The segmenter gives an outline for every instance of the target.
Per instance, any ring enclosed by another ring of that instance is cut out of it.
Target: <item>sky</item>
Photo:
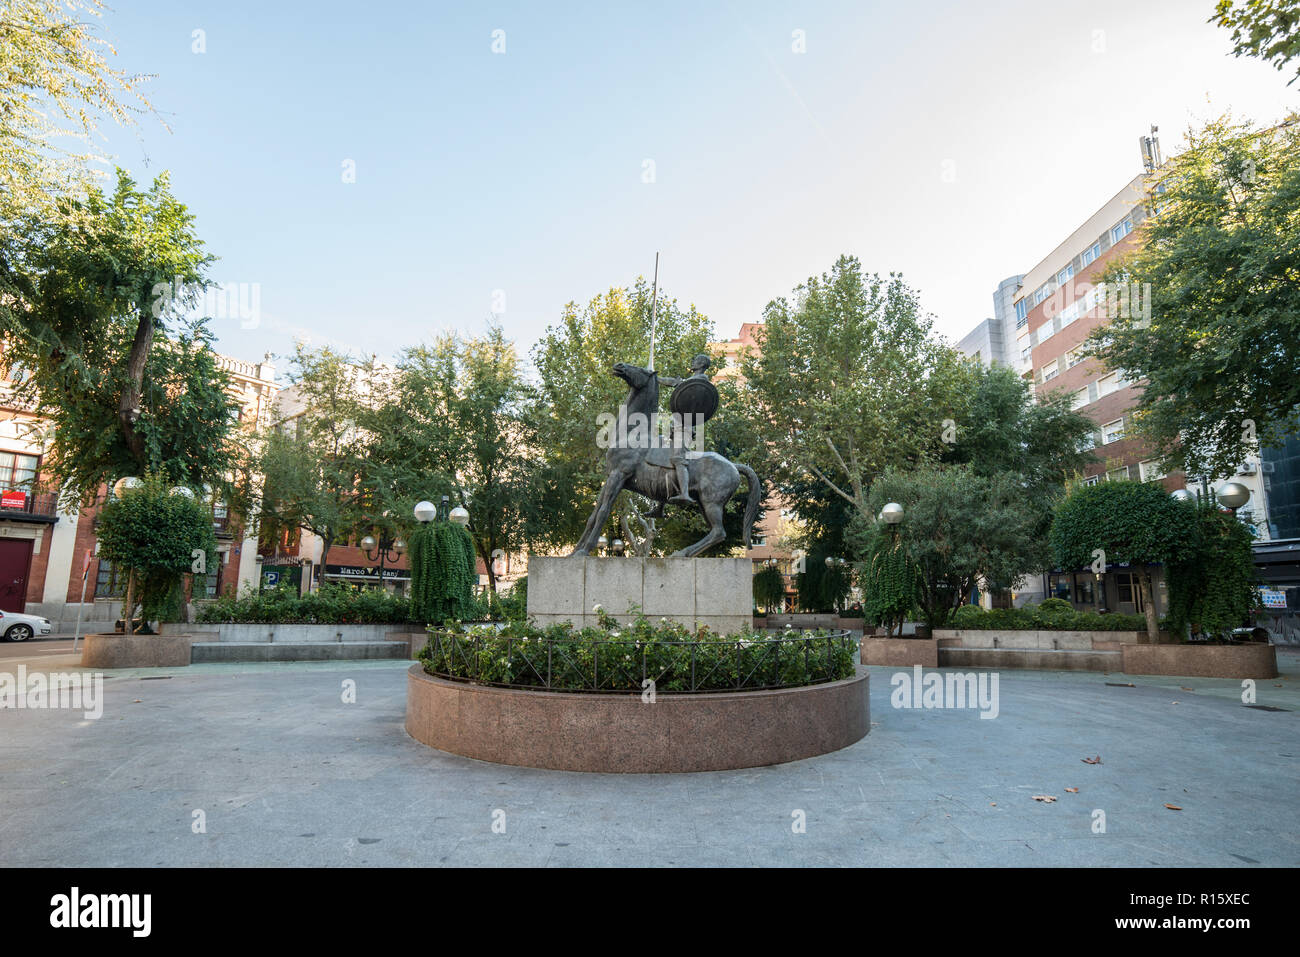
[[[220,351],[247,360],[272,352],[283,371],[295,339],[385,358],[445,331],[479,335],[496,321],[525,353],[570,303],[651,275],[658,250],[662,292],[709,315],[718,338],[731,338],[770,302],[850,253],[869,271],[903,273],[942,334],[954,342],[992,312],[992,293],[1002,278],[1029,270],[1142,169],[1137,140],[1156,123],[1165,155],[1175,152],[1186,129],[1226,110],[1264,123],[1300,106],[1300,84],[1255,59],[1231,57],[1229,32],[1207,23],[1215,0],[899,2],[413,3],[114,0],[101,25],[125,70],[152,75],[144,88],[158,113],[131,129],[107,128],[105,149],[140,181],[166,170],[217,262],[211,276],[243,296],[244,314],[221,310],[212,323]]]

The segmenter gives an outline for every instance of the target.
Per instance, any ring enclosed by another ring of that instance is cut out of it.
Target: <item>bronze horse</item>
[[[662,504],[672,495],[675,473],[665,454],[668,450],[656,448],[657,443],[631,440],[625,428],[616,432],[606,453],[607,476],[596,506],[572,555],[588,555],[595,546],[620,492],[627,488]],[[670,557],[692,557],[727,538],[723,524],[724,505],[738,489],[742,472],[748,483],[748,497],[743,526],[744,545],[749,548],[752,527],[761,499],[761,487],[757,475],[749,466],[735,463],[716,453],[691,453],[688,459],[689,483],[710,526],[708,534],[698,542],[675,553]],[[644,421],[654,421],[659,411],[659,381],[656,372],[618,362],[611,371],[629,385],[629,391],[619,410],[619,422],[637,422],[636,416],[645,416]]]

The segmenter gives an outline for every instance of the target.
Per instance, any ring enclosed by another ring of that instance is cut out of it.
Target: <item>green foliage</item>
[[[468,528],[479,554],[488,559],[498,550],[511,553],[530,543],[530,531],[544,523],[534,493],[536,462],[528,412],[534,392],[526,380],[513,344],[505,339],[500,328],[492,327],[484,337],[463,339],[450,335],[439,336],[432,344],[406,349],[402,354],[391,394],[376,414],[377,443],[370,455],[380,476],[381,498],[395,501],[394,509],[408,515],[415,501],[401,491],[419,489],[423,498],[447,493],[471,513]],[[496,579],[492,561],[486,561],[489,588],[495,591]]]
[[[764,565],[753,575],[753,599],[758,608],[768,611],[782,606],[785,591],[784,578],[778,567]]]
[[[1157,641],[1159,636],[1150,565],[1174,565],[1188,560],[1195,551],[1195,505],[1173,499],[1159,483],[1116,481],[1076,487],[1058,507],[1049,535],[1056,567],[1068,571],[1092,566],[1095,561],[1104,560],[1106,565],[1127,564],[1133,566],[1141,589],[1149,639]]]
[[[428,623],[473,619],[490,613],[490,609],[480,609],[473,595],[473,586],[475,582],[475,557],[473,541],[465,529],[447,520],[423,523],[412,535],[408,553],[411,572],[411,611],[413,620]]]
[[[756,434],[766,436],[771,446],[768,477],[782,487],[814,477],[858,510],[865,509],[869,484],[889,466],[905,466],[936,457],[942,449],[941,411],[954,408],[961,362],[957,354],[930,336],[931,320],[922,313],[917,294],[897,276],[864,275],[857,259],[842,256],[827,275],[811,278],[796,290],[793,300],[777,299],[765,309],[760,355],[748,354],[742,363],[744,410]]]
[[[839,553],[829,553],[819,541],[804,556],[804,571],[794,576],[799,608],[806,612],[817,613],[832,613],[841,609],[852,589],[853,568],[849,565],[841,566],[837,564],[827,567],[826,557],[839,558]]]
[[[1225,28],[1231,28],[1235,56],[1250,55],[1270,63],[1280,71],[1300,56],[1300,3],[1295,0],[1218,0],[1211,22]],[[1294,83],[1300,72],[1297,68],[1297,73],[1287,84]]]
[[[654,679],[656,693],[691,691],[694,676],[696,691],[737,691],[739,686],[796,686],[853,677],[856,646],[851,639],[773,642],[763,633],[747,631],[729,636],[714,635],[706,627],[695,633],[665,619],[655,624],[639,613],[625,628],[605,616],[600,627],[575,629],[567,622],[543,629],[516,621],[499,630],[494,626],[472,627],[465,633],[443,633],[437,643],[431,640],[419,656],[428,673],[495,684],[540,687],[547,672],[547,642],[551,643],[551,691],[620,691],[643,694],[643,676]],[[825,636],[825,630],[810,634]]]
[[[1183,560],[1173,564],[1168,568],[1169,616],[1171,629],[1182,636],[1189,627],[1194,633],[1228,638],[1233,629],[1244,625],[1251,611],[1259,605],[1250,531],[1232,515],[1205,503],[1197,507],[1194,543]]]
[[[1188,135],[1189,146],[1156,175],[1149,201],[1158,211],[1141,223],[1142,243],[1107,269],[1103,281],[1149,288],[1149,309],[1131,309],[1095,330],[1088,344],[1109,367],[1122,369],[1131,381],[1146,380],[1132,419],[1135,434],[1151,441],[1169,467],[1194,475],[1231,474],[1258,444],[1277,445],[1300,424],[1300,286],[1300,246],[1295,241],[1300,225],[1300,122],[1261,131],[1225,116]]]
[[[7,259],[20,291],[4,316],[5,366],[25,371],[22,398],[35,414],[52,422],[51,450],[44,467],[60,480],[65,505],[91,500],[101,485],[122,476],[153,472],[190,486],[219,485],[244,462],[231,413],[238,407],[227,393],[229,379],[218,368],[204,321],[184,315],[207,285],[206,270],[212,261],[194,231],[192,214],[171,194],[166,174],[160,175],[148,190],[142,190],[121,170],[112,197],[88,186],[84,196],[62,199],[60,216],[40,232],[23,252]]]
[[[1063,599],[1048,599],[1037,606],[988,610],[972,605],[964,605],[954,611],[949,627],[964,630],[1052,630],[1075,631],[1140,631],[1145,629],[1146,623],[1143,615],[1098,614],[1094,612],[1077,612]]]
[[[360,360],[328,347],[313,349],[297,342],[289,376],[296,401],[263,437],[256,468],[264,477],[264,493],[261,500],[260,531],[263,545],[269,544],[285,529],[303,529],[321,538],[325,555],[334,543],[363,528],[367,534],[382,524],[381,513],[387,508],[397,510],[390,497],[384,495],[376,449],[380,427],[377,417],[386,400],[386,375],[372,359]],[[410,505],[401,512],[410,515]]]
[[[904,542],[900,538],[885,534],[872,536],[864,550],[865,558],[859,574],[864,597],[863,612],[866,620],[885,626],[890,634],[900,627],[917,602],[920,592],[919,572],[910,558]]]
[[[305,595],[300,595],[295,587],[285,585],[259,591],[252,585],[238,597],[224,596],[203,607],[197,615],[198,621],[209,623],[403,624],[411,620],[409,600],[377,588],[359,589],[343,584],[329,583]]]
[[[1043,523],[1036,504],[1027,500],[1020,478],[1014,474],[980,475],[970,465],[920,468],[907,472],[888,471],[871,486],[867,511],[855,516],[848,532],[850,543],[863,554],[873,555],[895,536],[917,578],[915,602],[925,623],[932,628],[943,628],[950,613],[966,600],[978,583],[995,588],[1011,588],[1023,575],[1041,569],[1048,559],[1041,540]],[[904,506],[904,521],[892,532],[882,520],[869,518],[891,501]]]
[[[133,612],[137,598],[142,603],[146,620],[173,620],[179,617],[180,591],[183,576],[193,570],[197,552],[203,553],[205,563],[216,562],[216,543],[208,510],[193,498],[171,494],[171,483],[162,476],[147,475],[138,487],[125,490],[121,496],[105,504],[99,513],[97,532],[101,556],[126,570],[139,589],[129,587],[128,608],[124,613]]]
[[[1194,505],[1173,499],[1159,483],[1116,481],[1076,487],[1059,506],[1050,533],[1050,541],[1056,566],[1064,571],[1089,568],[1096,558],[1095,549],[1104,550],[1106,565],[1127,564],[1138,566],[1174,563],[1188,555],[1193,548]]]

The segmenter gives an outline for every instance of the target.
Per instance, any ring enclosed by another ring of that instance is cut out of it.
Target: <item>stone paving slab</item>
[[[1003,670],[997,719],[981,719],[974,710],[904,710],[890,707],[892,668],[871,669],[873,728],[863,741],[831,755],[769,768],[682,775],[592,775],[495,766],[433,751],[404,733],[405,661],[210,664],[106,674],[103,718],[88,721],[77,711],[0,710],[0,864],[12,865],[113,866],[432,866],[755,866],[1300,866],[1300,831],[1285,797],[1300,787],[1300,658],[1280,653],[1281,678],[1257,683],[1257,702],[1290,710],[1269,712],[1243,706],[1239,681]],[[0,670],[80,671],[73,655],[0,660]],[[193,833],[194,810],[205,812],[206,833]],[[1097,810],[1105,812],[1106,833],[1092,832]],[[494,811],[504,812],[505,833],[493,833]],[[345,682],[355,682],[356,703],[343,702]],[[805,832],[794,833],[795,812],[802,812]]]

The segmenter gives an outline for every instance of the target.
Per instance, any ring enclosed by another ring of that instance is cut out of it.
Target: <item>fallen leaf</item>
[[[133,703],[142,703],[142,699],[134,699]]]
[[[1102,763],[1100,756],[1099,755],[1092,758],[1086,758],[1082,759],[1082,762],[1087,764],[1098,765]]]
[[[1171,804],[1167,802],[1164,806],[1168,809],[1172,810],[1181,811],[1182,807]]]
[[[1070,793],[1078,793],[1079,789],[1076,787],[1067,787],[1063,790]]]
[[[1051,803],[1056,801],[1058,797],[1045,795],[1034,795],[1032,800],[1045,803]]]
[[[995,807],[997,806],[996,802],[990,802],[990,806]]]
[[[1195,689],[1188,687],[1184,687],[1180,686],[1180,690],[1187,691],[1192,691]]]

